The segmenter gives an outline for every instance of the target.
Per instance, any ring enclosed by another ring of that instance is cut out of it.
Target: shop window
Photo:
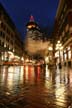
[[[68,58],[71,59],[71,51],[68,51]]]
[[[64,56],[65,62],[67,59],[67,54],[65,52]]]

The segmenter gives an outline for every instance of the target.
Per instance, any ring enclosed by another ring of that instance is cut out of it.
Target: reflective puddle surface
[[[48,69],[48,65],[44,66],[0,66],[0,108],[72,108],[71,103],[72,105],[72,69],[64,67],[61,69],[53,69],[55,68]]]

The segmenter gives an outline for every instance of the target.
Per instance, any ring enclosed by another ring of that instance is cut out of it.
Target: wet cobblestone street
[[[1,67],[0,78],[0,108],[72,108],[71,103],[72,105],[72,69],[68,68],[65,67],[59,70],[60,69],[48,69],[48,66],[41,68],[43,67],[36,66],[38,67],[28,66],[24,66],[26,67],[20,66],[10,67],[4,66],[6,67]]]

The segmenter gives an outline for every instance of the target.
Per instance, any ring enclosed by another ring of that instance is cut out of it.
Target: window
[[[64,7],[64,13],[66,11],[67,7],[66,3]]]
[[[5,30],[6,28],[5,24],[2,22],[1,25],[2,29]]]

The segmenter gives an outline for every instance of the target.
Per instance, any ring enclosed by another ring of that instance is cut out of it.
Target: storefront
[[[64,63],[64,66],[71,66],[71,56],[72,58],[71,50],[71,46],[69,46],[65,48],[63,56],[64,60],[63,59]]]

